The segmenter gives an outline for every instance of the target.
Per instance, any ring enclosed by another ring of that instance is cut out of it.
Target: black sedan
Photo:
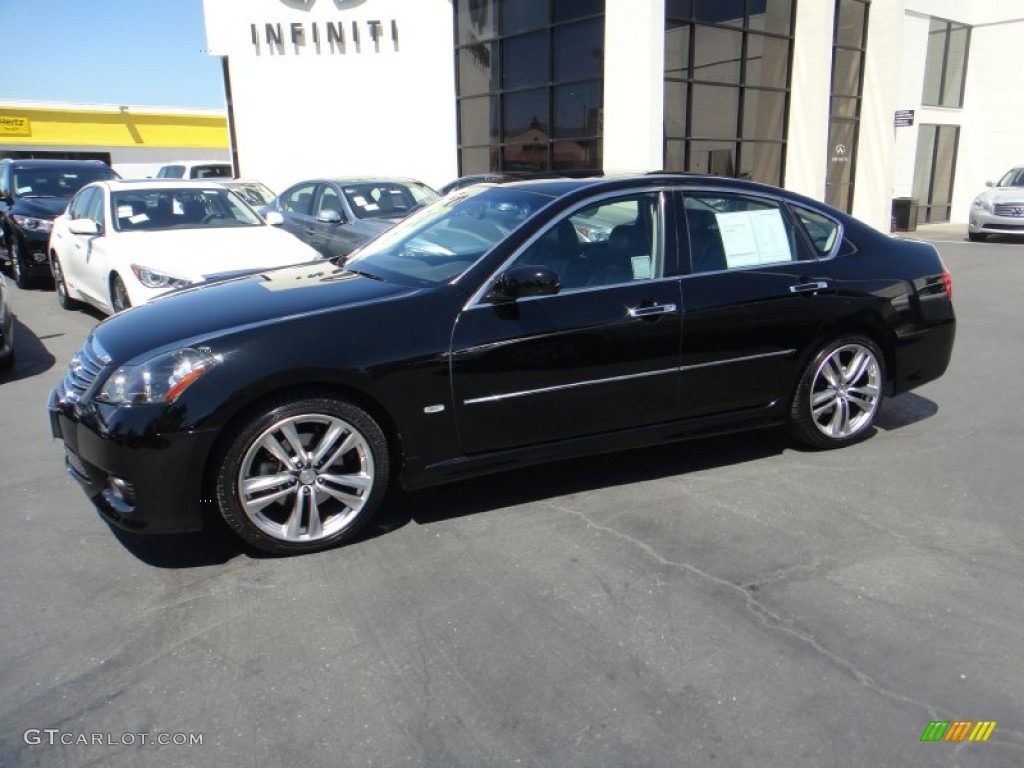
[[[283,228],[313,247],[326,258],[341,260],[357,248],[393,226],[401,219],[438,198],[437,192],[421,182],[405,179],[350,178],[346,179],[316,179],[299,182],[286,190],[260,211],[261,215],[276,210],[284,219]]]
[[[795,438],[815,448],[838,448],[869,436],[883,395],[907,391],[944,374],[956,333],[949,275],[932,245],[890,238],[823,204],[766,186],[722,178],[661,175],[599,180],[532,181],[460,190],[413,215],[359,251],[344,267],[310,264],[179,291],[98,325],[50,398],[51,429],[66,444],[66,466],[108,520],[127,529],[152,532],[197,529],[214,506],[240,537],[270,552],[293,553],[325,548],[353,538],[378,509],[391,479],[411,489],[519,466],[745,428],[788,424]],[[582,221],[616,222],[607,239],[588,243],[577,234]]]

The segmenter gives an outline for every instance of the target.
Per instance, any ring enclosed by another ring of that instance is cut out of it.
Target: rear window
[[[826,258],[834,252],[837,239],[840,235],[840,226],[838,222],[824,215],[800,206],[792,205],[792,209],[811,243],[816,256],[820,258]]]
[[[204,164],[193,166],[191,173],[191,178],[201,179],[210,178],[229,178],[233,175],[231,166],[227,164]]]
[[[41,197],[70,198],[84,186],[94,181],[114,179],[118,178],[117,174],[107,166],[96,165],[84,167],[65,167],[55,166],[31,168],[15,168],[13,172],[13,193],[21,197]]]

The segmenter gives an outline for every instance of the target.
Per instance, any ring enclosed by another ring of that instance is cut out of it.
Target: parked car
[[[595,169],[565,169],[560,171],[494,171],[485,173],[465,175],[444,185],[439,191],[442,196],[450,192],[470,186],[483,183],[501,184],[513,181],[532,180],[548,178],[581,178],[598,177],[603,175],[603,171]]]
[[[8,289],[4,276],[0,273],[0,370],[6,370],[13,366],[15,357],[14,346],[14,316],[10,305]]]
[[[956,334],[951,278],[932,244],[893,239],[821,203],[771,187],[726,178],[646,175],[608,180],[537,181],[468,188],[424,208],[365,246],[345,264],[287,268],[175,293],[98,325],[49,399],[51,429],[66,444],[67,467],[108,521],[133,530],[156,532],[199,528],[209,498],[236,533],[256,547],[279,553],[306,552],[348,541],[374,516],[393,478],[409,490],[489,472],[726,431],[787,423],[798,440],[817,448],[843,447],[869,436],[883,395],[908,391],[944,374]],[[593,218],[604,209],[633,212],[604,242],[585,243],[576,235],[576,218]]]
[[[983,241],[991,234],[1014,235],[1024,235],[1024,166],[1012,169],[996,182],[991,181],[987,182],[988,189],[976,197],[972,204],[969,216],[968,236],[971,241]]]
[[[399,220],[438,198],[438,193],[425,184],[411,179],[338,178],[306,180],[293,185],[260,212],[278,211],[284,218],[284,228],[319,251],[326,259],[345,257],[358,247],[390,228]]]
[[[207,161],[181,161],[163,165],[158,171],[156,178],[187,179],[231,178],[235,175],[231,164],[218,161],[205,160]]]
[[[0,161],[0,261],[5,261],[17,285],[21,288],[33,287],[41,278],[49,279],[51,275],[47,257],[47,246],[54,218],[65,209],[70,198],[85,184],[101,179],[115,179],[119,176],[107,165],[99,161],[29,159],[5,159]]]
[[[199,181],[153,180],[96,182],[83,188],[71,201],[66,213],[55,219],[49,245],[49,258],[60,305],[70,309],[85,301],[108,313],[117,313],[175,288],[232,275],[321,259],[317,252],[263,220],[233,192],[215,183]]]
[[[217,179],[219,183],[233,191],[252,207],[258,210],[272,203],[275,197],[275,193],[270,188],[258,181],[250,179]]]

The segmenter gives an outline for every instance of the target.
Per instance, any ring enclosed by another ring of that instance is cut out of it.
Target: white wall
[[[785,178],[785,188],[820,200],[824,197],[828,156],[828,126],[834,2],[810,1],[797,2],[791,82],[791,92]]]
[[[664,41],[665,11],[664,0],[606,0],[603,161],[605,172],[651,171],[663,169],[664,61]]]
[[[457,162],[453,22],[452,0],[371,0],[341,9],[331,0],[303,4],[269,0],[204,0],[208,43],[212,55],[227,55],[229,60],[237,148],[241,173],[281,190],[293,182],[308,177],[361,175],[410,176],[437,187],[457,176]],[[279,49],[265,43],[265,24],[281,24],[286,41]],[[327,44],[327,23],[343,22],[345,47]],[[383,33],[377,47],[370,39],[368,23],[379,20]],[[301,24],[304,44],[294,45],[288,38],[291,24]],[[360,46],[354,46],[351,27],[355,22],[360,32]],[[250,24],[255,24],[260,48],[253,45]],[[312,42],[312,24],[317,24],[320,46]],[[398,43],[392,42],[391,20],[397,25]]]
[[[894,112],[901,107],[899,90],[895,86],[900,82],[903,0],[874,0],[870,5],[866,56],[854,184],[852,215],[883,231],[889,231],[893,196],[893,169],[896,156],[895,144],[899,129],[894,128]]]

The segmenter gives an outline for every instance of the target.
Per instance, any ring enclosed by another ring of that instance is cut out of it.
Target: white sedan
[[[54,221],[49,244],[49,258],[60,305],[69,309],[85,301],[110,314],[145,302],[172,289],[217,278],[317,260],[321,258],[315,250],[272,224],[281,224],[280,216],[263,219],[233,192],[211,181],[146,180],[97,182],[83,187],[70,202],[66,211]]]

